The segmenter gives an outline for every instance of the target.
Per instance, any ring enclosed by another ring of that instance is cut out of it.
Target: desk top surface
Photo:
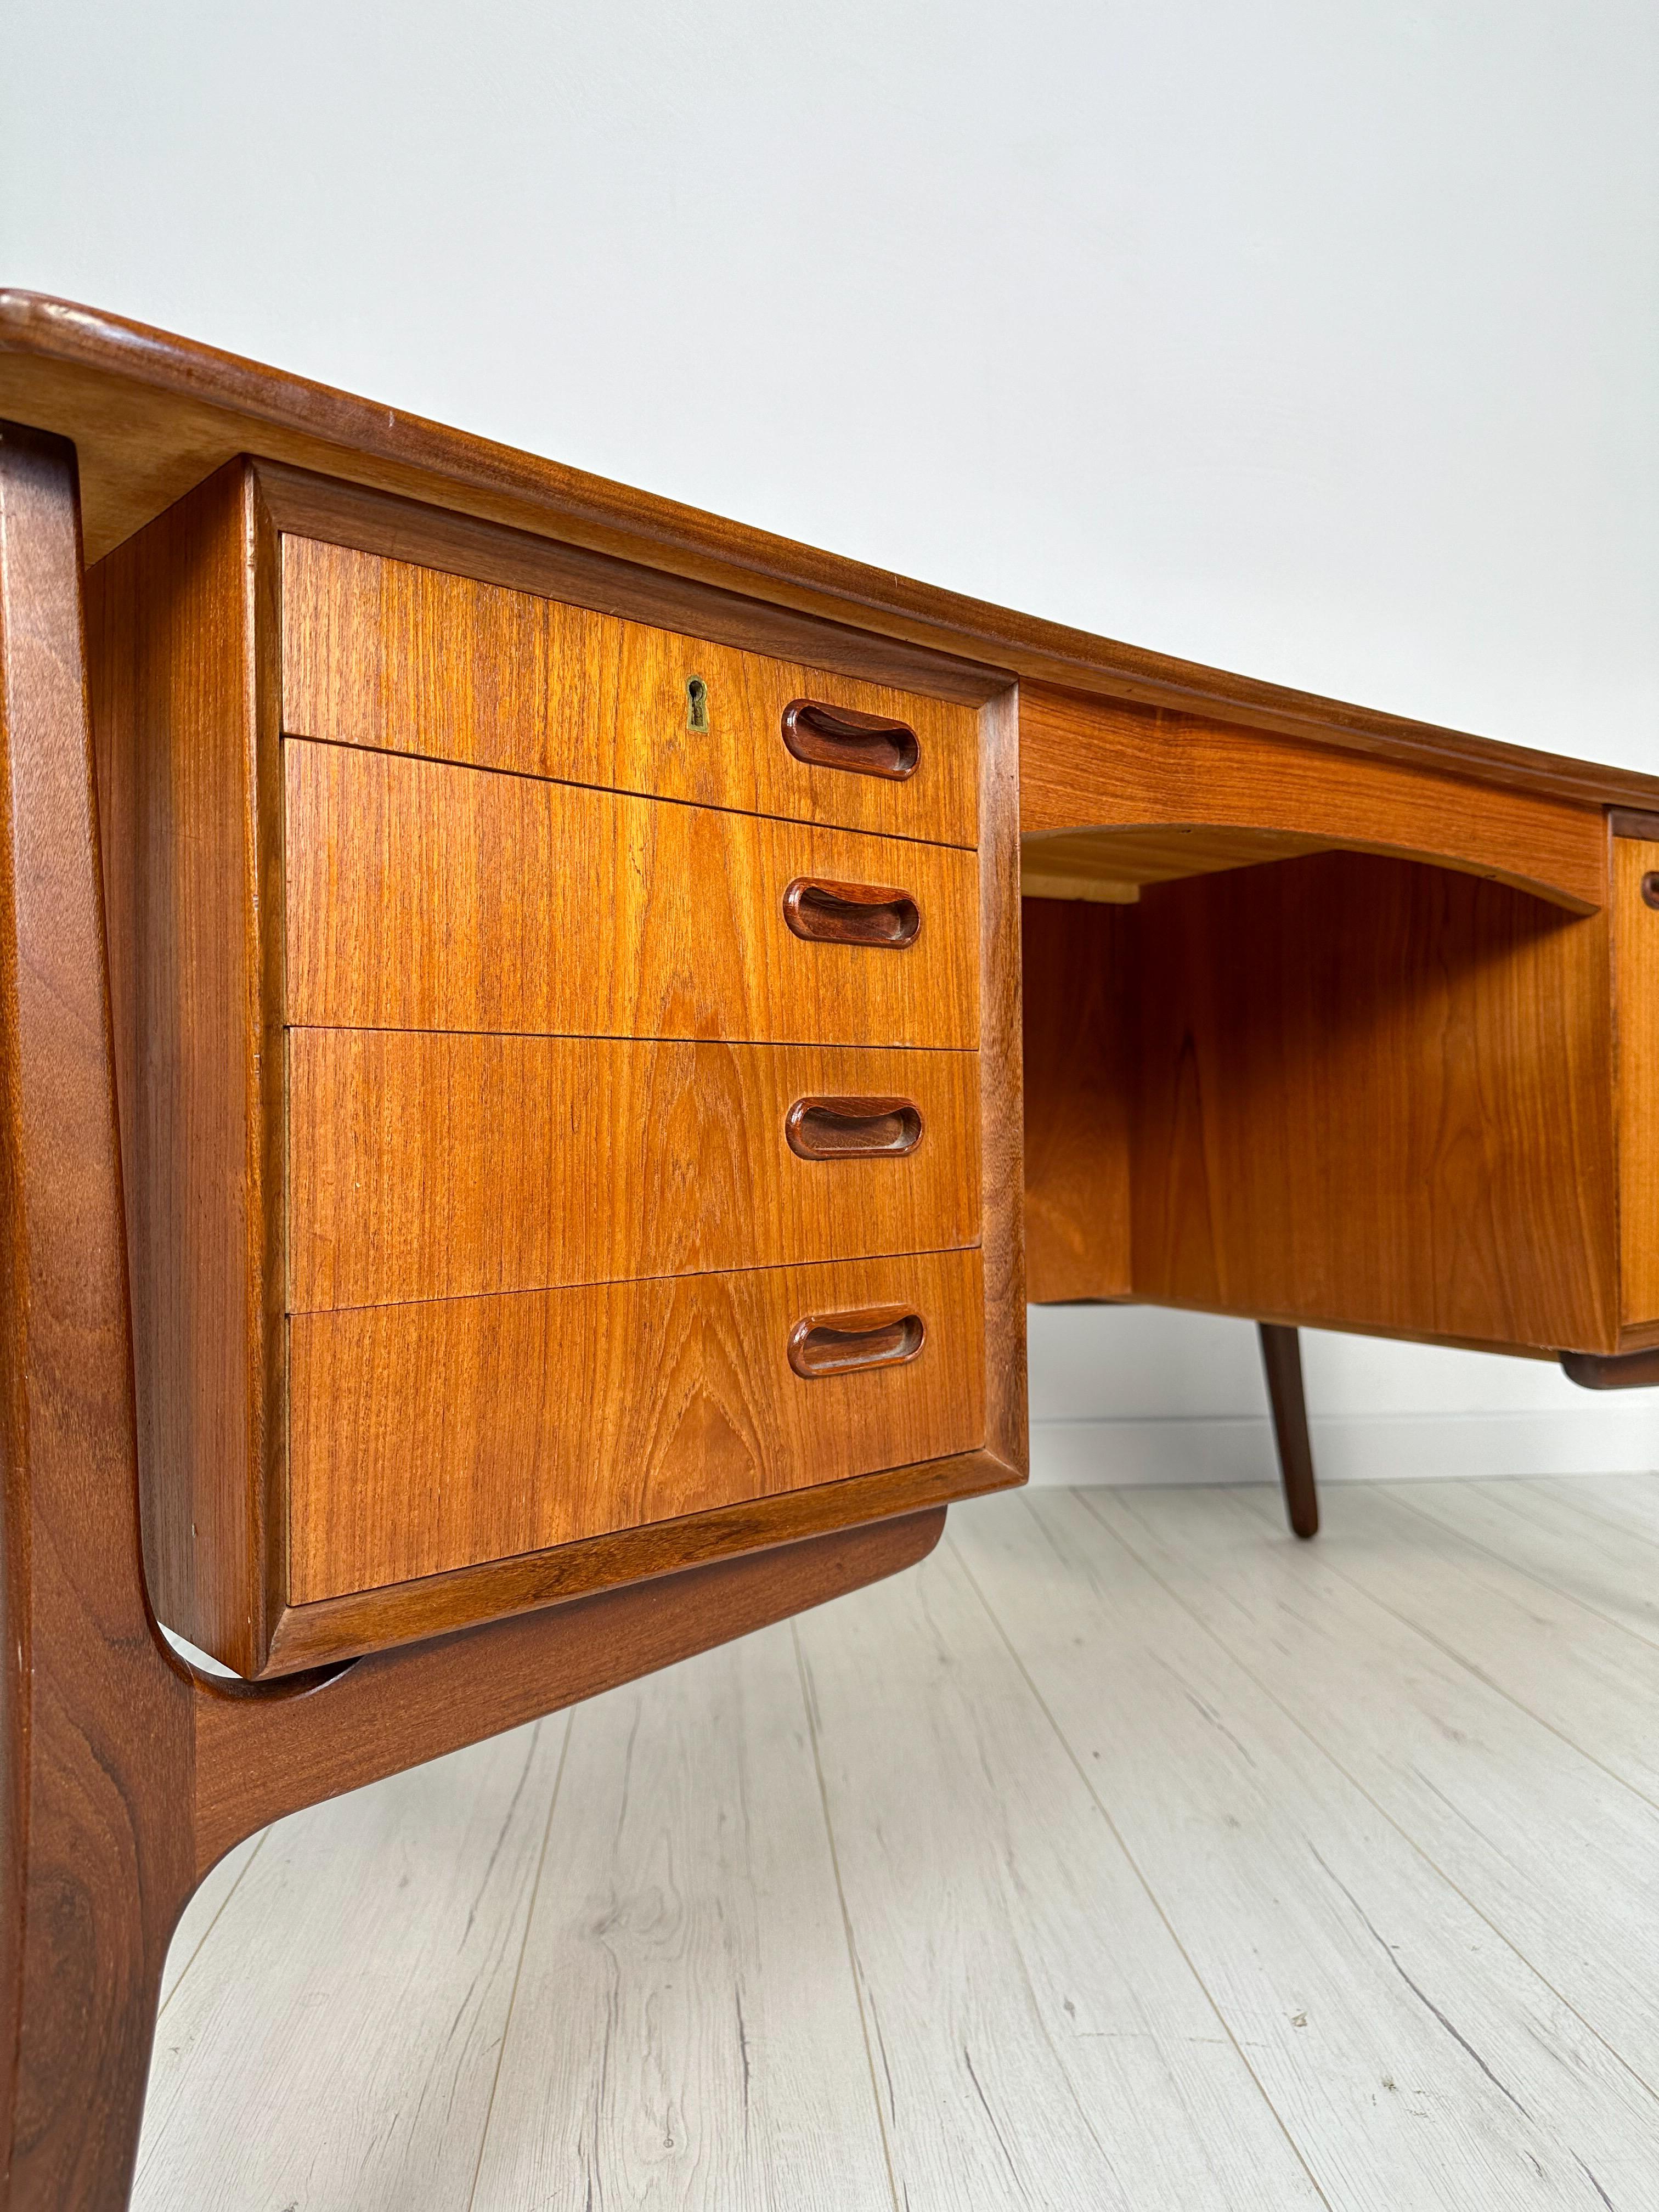
[[[88,307],[20,290],[0,290],[0,416],[71,438],[79,452],[87,558],[95,561],[236,453],[251,453],[599,552],[945,654],[993,679],[1020,678],[1462,774],[1586,804],[1659,809],[1659,778],[1495,741],[1215,670],[979,601],[767,533]]]

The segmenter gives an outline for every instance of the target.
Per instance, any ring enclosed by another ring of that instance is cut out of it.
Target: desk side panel
[[[88,576],[89,660],[131,1273],[144,1547],[152,1602],[161,1620],[228,1665],[252,1673],[264,1656],[274,1529],[266,1511],[268,1471],[281,1431],[280,1052],[270,1049],[280,1024],[279,928],[262,936],[262,918],[280,910],[274,727],[262,727],[275,702],[263,661],[274,646],[274,543],[263,526],[251,471],[232,464],[97,565]]]

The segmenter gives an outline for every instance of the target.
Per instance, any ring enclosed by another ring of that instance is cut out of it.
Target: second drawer
[[[980,1235],[979,1065],[977,1054],[296,1029],[289,1037],[290,1309],[301,1311],[971,1245]]]
[[[979,889],[977,855],[956,848],[824,829],[468,768],[289,739],[285,743],[288,1020],[308,1025],[975,1048],[978,1042]]]

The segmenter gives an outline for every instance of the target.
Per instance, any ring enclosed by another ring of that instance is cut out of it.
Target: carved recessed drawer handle
[[[799,937],[807,940],[902,949],[914,943],[921,927],[921,912],[914,898],[901,890],[799,878],[790,884],[783,897],[783,912],[789,928]]]
[[[1650,871],[1644,874],[1640,884],[1640,893],[1644,903],[1651,908],[1659,908],[1659,871]]]
[[[789,753],[803,763],[892,780],[905,780],[914,774],[921,758],[919,742],[915,730],[903,721],[799,698],[784,708],[781,729]]]
[[[916,1150],[924,1130],[921,1111],[913,1102],[901,1098],[838,1097],[799,1098],[787,1110],[785,1127],[789,1146],[800,1158],[817,1160],[904,1156]]]
[[[806,1317],[798,1323],[789,1337],[788,1361],[797,1375],[808,1379],[903,1364],[915,1358],[922,1347],[927,1330],[921,1316],[911,1309],[896,1305]]]

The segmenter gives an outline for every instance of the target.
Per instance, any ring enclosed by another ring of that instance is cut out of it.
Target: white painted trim
[[[1599,1402],[1593,1419],[1571,1411],[1537,1410],[1505,1413],[1312,1417],[1310,1425],[1317,1474],[1332,1481],[1636,1472],[1659,1470],[1659,1393],[1644,1393],[1622,1404]],[[1042,1486],[1270,1482],[1278,1480],[1269,1423],[1266,1415],[1033,1421],[1031,1427],[1031,1481]]]

